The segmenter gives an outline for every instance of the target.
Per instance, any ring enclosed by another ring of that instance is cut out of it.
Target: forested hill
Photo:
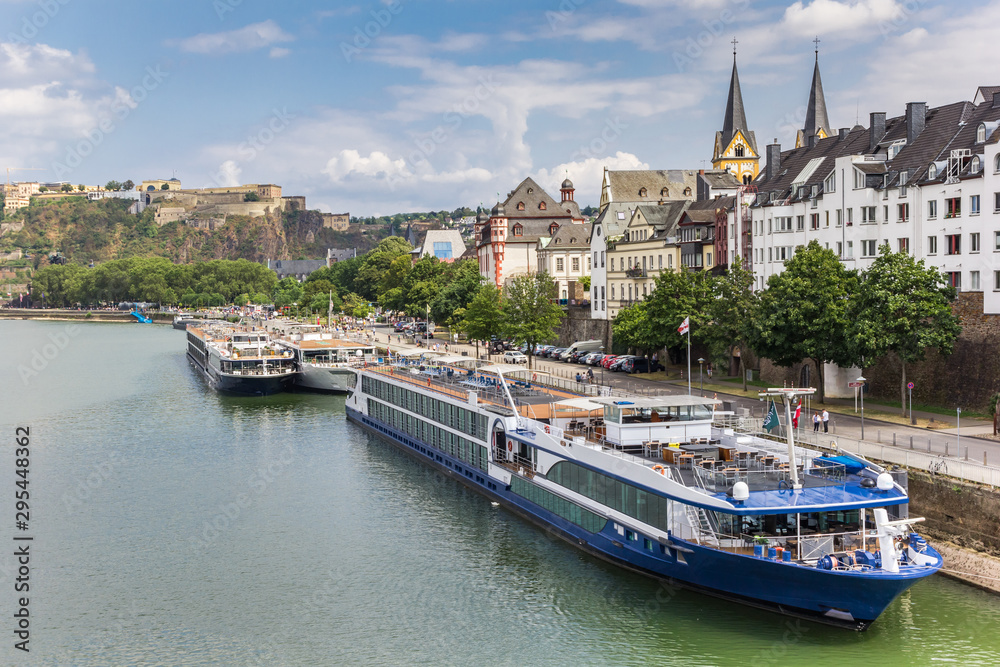
[[[77,197],[30,206],[6,218],[5,223],[24,223],[23,229],[0,236],[0,250],[20,249],[36,258],[36,269],[50,254],[59,251],[71,262],[82,264],[134,257],[163,257],[179,264],[214,259],[245,259],[256,262],[272,259],[325,259],[326,247],[357,248],[359,255],[375,246],[388,232],[379,226],[373,226],[369,234],[339,232],[323,228],[321,215],[315,211],[289,212],[264,218],[229,216],[225,224],[215,230],[201,229],[179,222],[171,222],[159,228],[154,222],[152,208],[138,216],[128,213],[131,200],[108,199],[93,201]]]

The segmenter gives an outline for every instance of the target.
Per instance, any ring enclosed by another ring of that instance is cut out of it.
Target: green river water
[[[1000,665],[1000,599],[937,575],[921,582],[894,603],[866,634],[833,629],[662,586],[590,558],[346,422],[343,397],[292,393],[264,398],[226,398],[209,389],[185,358],[185,333],[157,325],[0,321],[0,443],[0,665],[28,665],[903,665],[941,663]],[[30,654],[15,649],[16,576],[13,536],[30,535]],[[15,426],[30,426],[30,522],[27,531],[15,530]]]

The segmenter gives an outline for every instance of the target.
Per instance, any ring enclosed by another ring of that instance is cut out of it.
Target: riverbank
[[[136,319],[129,311],[107,310],[35,309],[0,309],[0,319],[21,320],[64,321],[80,321],[136,323]],[[156,323],[172,323],[173,315],[169,313],[152,313],[147,315]]]

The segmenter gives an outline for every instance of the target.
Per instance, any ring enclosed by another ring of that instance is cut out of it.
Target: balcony
[[[637,266],[627,269],[625,272],[626,277],[633,278],[645,278],[647,275],[646,269]]]

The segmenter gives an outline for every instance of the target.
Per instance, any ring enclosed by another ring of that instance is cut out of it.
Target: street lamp
[[[702,393],[704,392],[703,385],[703,365],[706,359],[700,358],[697,360],[699,364],[700,386]]]
[[[862,376],[858,376],[857,381],[862,384],[859,387],[859,392],[861,396],[861,440],[864,440],[864,384],[867,380]]]

